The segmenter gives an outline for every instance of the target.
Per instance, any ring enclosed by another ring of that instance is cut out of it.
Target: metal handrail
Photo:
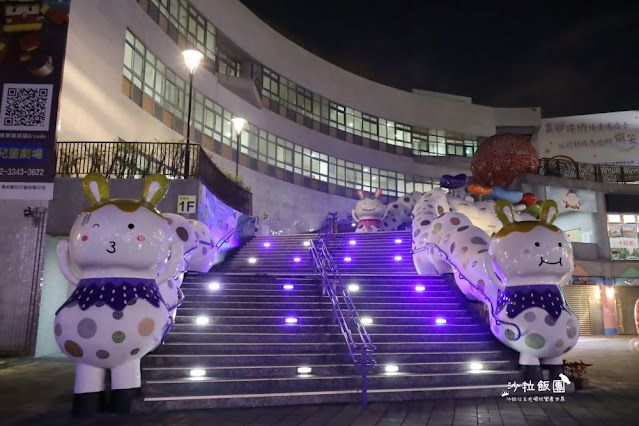
[[[376,362],[374,358],[375,347],[369,334],[366,330],[352,301],[348,288],[344,285],[335,262],[327,247],[327,243],[330,239],[337,223],[336,213],[329,213],[326,218],[316,240],[310,242],[309,250],[311,254],[316,268],[322,279],[323,291],[330,299],[332,308],[333,318],[338,324],[346,343],[348,354],[351,358],[355,367],[361,369],[362,379],[362,405],[367,406],[367,375],[368,369],[375,366]],[[351,329],[355,328],[355,334]]]
[[[247,221],[240,225],[238,225],[230,230],[220,238],[217,243],[214,243],[202,240],[197,240],[197,245],[192,248],[188,250],[184,253],[185,255],[197,249],[199,245],[203,245],[215,250],[220,250],[221,246],[228,242],[229,239],[238,232],[242,230],[247,225],[251,223],[255,223],[257,219],[256,217],[250,217]]]
[[[243,230],[246,225],[252,224],[254,225],[257,219],[256,217],[250,217],[248,220],[240,225],[238,225],[229,231],[215,244],[216,248],[219,250],[221,246],[228,242],[228,240],[232,237],[237,233]]]

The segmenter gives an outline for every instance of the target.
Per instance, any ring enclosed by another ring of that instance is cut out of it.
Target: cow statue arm
[[[58,263],[60,270],[66,279],[75,286],[77,286],[80,280],[72,268],[69,253],[69,245],[68,241],[60,241],[56,248]]]
[[[183,253],[183,243],[180,241],[171,244],[170,249],[171,254],[165,269],[162,274],[155,278],[157,284],[159,285],[167,281],[175,276],[180,263],[182,259],[181,253]]]
[[[351,215],[353,219],[355,222],[359,222],[360,219],[359,218],[356,213],[356,210],[354,209],[352,209]]]

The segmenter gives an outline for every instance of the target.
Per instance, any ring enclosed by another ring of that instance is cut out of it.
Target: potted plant
[[[592,366],[592,364],[587,364],[580,360],[579,362],[575,361],[571,361],[563,360],[563,363],[566,375],[568,376],[571,381],[575,383],[575,389],[583,389],[589,386],[589,380],[586,376],[585,378],[588,367]]]

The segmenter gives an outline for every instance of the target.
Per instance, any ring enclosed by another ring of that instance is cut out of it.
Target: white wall
[[[151,116],[122,94],[122,75],[126,26],[146,40],[155,39],[163,33],[149,18],[134,0],[107,2],[96,0],[83,0],[71,2],[69,31],[60,104],[60,129],[58,133],[58,141],[113,141],[120,137],[129,141],[178,140],[182,137]],[[176,71],[180,70],[176,59],[175,63],[166,63]],[[164,34],[166,44],[174,44]]]
[[[35,357],[38,357],[61,353],[61,351],[55,340],[54,329],[55,314],[57,310],[68,298],[73,291],[75,287],[69,283],[60,271],[57,262],[56,247],[61,238],[46,236],[45,254],[40,311],[38,321]]]
[[[260,217],[260,225],[265,223],[262,218],[264,212],[268,212],[269,216],[267,224],[271,231],[281,231],[285,233],[302,233],[307,232],[311,229],[319,229],[328,212],[338,212],[338,218],[343,218],[355,206],[356,200],[322,192],[279,180],[244,167],[239,165],[239,173],[245,184],[249,186],[253,195],[253,215]],[[212,153],[215,164],[224,171],[234,171],[236,163]]]

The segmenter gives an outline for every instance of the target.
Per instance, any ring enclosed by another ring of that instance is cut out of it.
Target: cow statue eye
[[[128,225],[129,230],[130,229],[133,229],[134,227],[134,223],[133,225],[132,223]]]
[[[540,246],[540,243],[539,242],[535,242],[535,246],[538,247]]]
[[[97,224],[95,224],[92,226],[93,228],[98,227],[100,227],[100,225],[96,223]]]
[[[559,247],[562,247],[562,243],[560,241],[558,244]]]

